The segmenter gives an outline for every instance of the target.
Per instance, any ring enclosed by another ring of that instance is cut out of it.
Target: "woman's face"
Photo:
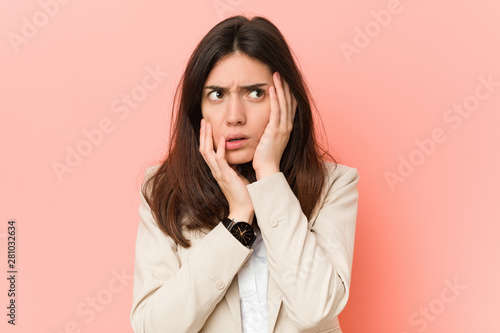
[[[222,136],[225,140],[225,158],[230,165],[242,164],[252,160],[257,146],[269,120],[270,110],[269,88],[273,83],[272,73],[268,66],[241,53],[235,52],[218,62],[210,73],[204,86],[201,104],[202,116],[212,126],[214,146],[215,150]]]

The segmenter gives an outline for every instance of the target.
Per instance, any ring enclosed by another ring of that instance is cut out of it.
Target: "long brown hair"
[[[267,65],[272,72],[278,71],[287,83],[298,104],[292,131],[280,163],[280,168],[298,199],[305,215],[310,218],[321,195],[324,181],[325,167],[322,161],[324,155],[333,158],[317,144],[308,90],[284,37],[273,23],[262,17],[247,18],[242,16],[235,16],[222,21],[210,30],[197,46],[190,58],[176,91],[173,108],[171,138],[167,156],[154,174],[145,181],[142,191],[160,228],[177,243],[186,248],[190,246],[190,242],[182,232],[183,228],[190,230],[213,229],[229,212],[228,203],[206,163],[199,152],[199,136],[201,116],[201,102],[203,87],[209,74],[219,60],[237,51],[242,53]],[[238,171],[251,182],[255,181],[255,173],[250,162],[238,166]]]

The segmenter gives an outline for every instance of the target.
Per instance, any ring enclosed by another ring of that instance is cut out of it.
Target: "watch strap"
[[[238,222],[233,219],[229,219],[228,217],[224,217],[222,221],[223,225],[227,228],[226,229],[230,230],[231,226],[235,223]]]

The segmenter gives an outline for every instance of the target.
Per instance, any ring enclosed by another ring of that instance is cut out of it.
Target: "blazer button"
[[[216,285],[217,289],[221,290],[224,289],[225,285],[226,284],[222,281],[218,281]]]
[[[271,226],[274,228],[278,226],[279,225],[279,221],[277,220],[272,220],[271,222]]]

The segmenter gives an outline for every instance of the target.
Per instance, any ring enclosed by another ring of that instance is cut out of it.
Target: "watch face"
[[[245,246],[249,244],[252,240],[254,236],[254,232],[252,227],[250,224],[243,222],[239,222],[234,225],[231,229],[231,234],[239,241]]]

